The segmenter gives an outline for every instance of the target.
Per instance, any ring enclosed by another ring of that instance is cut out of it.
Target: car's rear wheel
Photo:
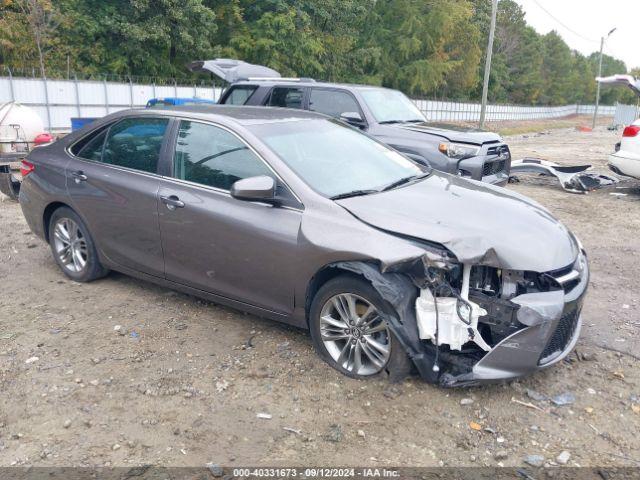
[[[342,373],[353,378],[369,377],[385,371],[390,372],[397,368],[405,369],[409,361],[406,354],[388,326],[385,317],[391,307],[383,300],[375,289],[366,281],[358,277],[345,275],[332,279],[320,288],[313,301],[310,312],[310,329],[314,345],[320,356],[330,365]]]
[[[55,261],[68,277],[79,282],[88,282],[104,276],[109,272],[102,266],[99,260],[93,239],[81,218],[72,210],[66,207],[61,207],[52,214],[49,225],[49,241]]]

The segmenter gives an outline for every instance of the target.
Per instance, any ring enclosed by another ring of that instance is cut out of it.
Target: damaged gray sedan
[[[359,379],[386,371],[399,377],[415,369],[425,380],[446,386],[467,385],[518,377],[559,362],[573,349],[581,329],[580,313],[589,278],[586,255],[579,241],[541,205],[508,190],[428,169],[357,130],[322,115],[296,110],[240,107],[202,106],[159,110],[130,110],[110,115],[49,146],[35,150],[24,163],[20,203],[31,229],[50,244],[54,259],[65,274],[76,281],[92,281],[115,270],[252,313],[309,329],[319,355],[340,372]]]

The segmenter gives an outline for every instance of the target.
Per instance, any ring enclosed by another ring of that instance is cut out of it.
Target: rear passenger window
[[[302,106],[304,90],[300,88],[282,87],[275,87],[272,91],[267,104],[269,106],[300,109]]]
[[[229,105],[244,105],[258,87],[254,86],[236,86],[231,89],[229,93],[224,100],[224,104]]]
[[[97,161],[101,161],[102,150],[107,131],[107,128],[106,128],[82,140],[72,147],[71,152],[78,157],[89,160]]]
[[[360,113],[359,107],[355,99],[349,93],[335,90],[319,89],[312,89],[310,97],[309,109],[321,113],[338,118],[344,113],[351,112]]]
[[[248,148],[239,138],[227,131],[212,125],[188,121],[181,121],[174,158],[174,177],[180,179],[189,181],[225,190],[230,190],[232,185],[238,180],[254,176],[265,175],[274,176],[270,170],[263,161]]]
[[[102,158],[103,163],[120,166],[151,173],[156,173],[160,151],[168,122],[168,119],[144,118],[130,118],[118,122],[109,129],[104,147]]]

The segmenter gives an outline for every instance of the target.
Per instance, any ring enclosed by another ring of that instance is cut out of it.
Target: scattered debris
[[[30,364],[38,361],[39,359],[39,357],[35,356],[33,356],[29,358],[25,361],[26,364]]]
[[[210,463],[206,465],[212,475],[212,476],[217,478],[222,477],[224,473],[223,469],[220,465],[211,463]]]
[[[574,404],[576,399],[575,395],[569,392],[566,392],[555,396],[551,398],[551,401],[557,406],[564,406]]]
[[[302,431],[298,429],[296,429],[289,427],[283,427],[283,430],[288,432],[293,433],[297,435],[301,435],[302,433]]]
[[[227,380],[223,380],[221,381],[217,381],[215,387],[216,385],[216,390],[219,394],[220,393],[226,390],[229,386],[230,385],[228,381]]]
[[[72,423],[70,419],[67,419],[63,424],[63,428],[67,429],[70,428],[70,427]]]
[[[362,438],[366,438],[366,434],[365,434],[364,430],[358,430],[357,433],[358,436]]]
[[[397,387],[392,385],[387,387],[383,390],[383,395],[388,398],[393,399],[397,398],[398,397],[402,394],[402,391]]]
[[[556,462],[561,465],[566,465],[570,459],[572,457],[571,456],[570,452],[566,451],[562,451],[556,458]]]
[[[343,435],[341,426],[337,424],[333,424],[329,426],[328,432],[324,435],[325,440],[330,442],[337,443],[341,441]]]
[[[534,467],[542,467],[544,464],[545,459],[543,456],[539,455],[528,455],[524,458],[524,462]]]
[[[503,450],[500,450],[494,453],[494,459],[498,460],[498,461],[507,459],[509,455],[507,451]]]
[[[460,400],[460,405],[467,406],[465,405],[470,405],[474,403],[474,400],[470,398],[464,398]]]
[[[524,173],[535,173],[546,176],[553,176],[557,178],[563,189],[569,192],[582,194],[607,186],[616,184],[620,181],[617,178],[607,175],[591,173],[585,173],[592,165],[564,166],[541,159],[533,158],[522,158],[524,159],[512,162],[511,169],[511,174]]]
[[[513,397],[512,397],[511,401],[518,404],[526,407],[538,410],[542,412],[546,412],[542,408],[529,402],[524,402]]]
[[[478,423],[474,421],[472,421],[469,423],[469,427],[472,429],[476,431],[480,431],[482,430],[482,426]]]
[[[535,401],[544,401],[548,399],[548,397],[547,396],[536,391],[531,389],[526,389],[526,393],[528,397]]]
[[[259,419],[272,419],[272,415],[267,413],[259,413],[255,416]]]

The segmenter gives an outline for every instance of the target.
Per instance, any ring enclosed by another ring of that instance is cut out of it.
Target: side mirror
[[[231,196],[239,200],[254,201],[260,201],[268,203],[273,203],[275,199],[276,184],[273,178],[269,176],[264,175],[260,176],[250,177],[236,181],[232,186],[230,192]]]
[[[339,118],[343,121],[359,128],[363,128],[365,125],[364,119],[362,117],[359,112],[343,112]]]

